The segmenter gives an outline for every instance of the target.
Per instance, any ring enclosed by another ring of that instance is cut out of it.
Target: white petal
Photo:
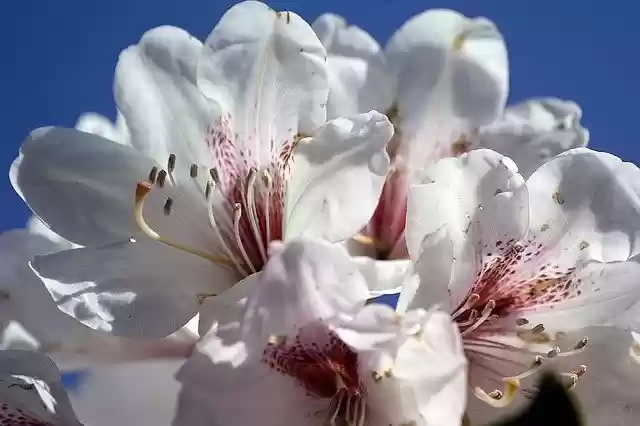
[[[61,310],[93,329],[108,331],[117,335],[159,337],[168,335],[187,323],[199,310],[199,294],[210,295],[224,290],[235,282],[234,278],[213,263],[194,255],[188,254],[154,242],[139,241],[115,244],[95,249],[77,249],[37,258],[33,261],[33,267],[45,284]]]
[[[363,228],[372,215],[377,204],[389,166],[389,158],[385,150],[386,145],[393,134],[393,127],[384,115],[372,111],[352,118],[341,118],[330,121],[310,139],[302,139],[295,149],[290,181],[287,190],[285,205],[286,215],[285,238],[290,239],[300,235],[320,238],[335,242],[341,241],[350,237]]]
[[[601,325],[613,322],[619,323],[616,317],[628,310],[640,299],[640,287],[637,282],[637,277],[640,272],[640,257],[624,262],[602,263],[592,261],[588,262],[580,261],[575,271],[571,277],[572,287],[564,291],[560,289],[548,294],[558,294],[552,303],[541,302],[538,306],[525,310],[524,314],[529,321],[534,324],[542,323],[548,331],[569,331],[585,327]],[[561,257],[562,253],[555,256],[553,252],[549,254],[561,268],[565,267],[567,259]],[[576,257],[566,256],[571,260]]]
[[[447,231],[453,242],[454,248],[454,255],[461,252],[465,244],[471,244],[485,254],[495,251],[495,243],[513,238],[518,239],[524,235],[528,223],[527,212],[528,208],[526,186],[515,165],[510,159],[490,150],[475,150],[458,158],[450,158],[441,160],[435,164],[422,170],[418,176],[418,180],[411,188],[408,201],[406,240],[409,252],[414,260],[419,256],[421,244],[425,236],[434,232],[446,224]]]
[[[197,86],[197,68],[202,49],[202,43],[183,30],[174,27],[164,26],[147,31],[137,45],[130,46],[121,53],[116,69],[114,88],[116,102],[130,132],[132,146],[164,165],[171,152],[187,164],[211,164],[207,160],[211,155],[205,137],[208,125],[215,119],[217,111],[214,106],[204,98]]]
[[[39,218],[51,229],[65,238],[81,245],[92,246],[125,240],[139,233],[133,215],[136,183],[147,178],[154,163],[131,148],[107,140],[101,137],[74,130],[59,128],[42,128],[33,132],[21,147],[20,155],[11,166],[10,177],[14,188]]]
[[[170,425],[172,421],[177,403],[179,384],[173,377],[183,361],[156,361],[154,362],[140,362],[94,368],[85,373],[80,386],[69,394],[70,399],[78,417],[87,425],[96,426],[129,425],[150,426]]]
[[[580,122],[582,111],[578,105],[573,102],[552,98],[542,98],[529,100],[507,108],[501,118],[480,130],[477,136],[479,146],[497,151],[511,158],[518,166],[520,174],[527,178],[540,166],[555,156],[570,149],[586,146],[589,138],[589,131],[583,127]]]
[[[427,235],[422,242],[420,253],[415,262],[414,269],[419,278],[410,285],[405,286],[400,294],[397,306],[398,312],[405,312],[410,307],[418,307],[425,308],[440,304],[447,312],[451,310],[449,288],[450,284],[455,284],[451,279],[451,274],[454,261],[453,242],[448,232],[448,228],[444,227],[431,234]]]
[[[11,320],[17,320],[27,331],[31,336],[30,340],[34,339],[44,344],[68,337],[71,332],[80,328],[84,328],[75,321],[59,311],[43,284],[33,273],[29,267],[29,262],[35,255],[43,255],[58,251],[61,247],[55,242],[39,234],[20,229],[5,232],[0,235],[0,256],[2,263],[0,270],[0,304],[3,316],[9,315]],[[4,348],[21,348],[18,346],[4,346]]]
[[[376,297],[387,294],[395,294],[401,291],[407,282],[410,281],[413,274],[413,269],[410,260],[399,260],[379,261],[368,257],[360,256],[352,259],[364,277],[370,291],[371,297]]]
[[[313,413],[317,406],[317,401],[307,396],[303,389],[298,386],[293,379],[277,372],[261,361],[262,352],[266,345],[266,341],[241,341],[242,329],[241,325],[245,309],[245,300],[240,299],[235,303],[224,304],[219,301],[217,306],[223,308],[222,314],[218,315],[209,333],[201,339],[191,357],[180,370],[176,377],[183,384],[179,397],[176,417],[173,424],[177,425],[194,426],[216,424],[239,426],[258,424],[269,426],[280,426],[287,423],[304,424],[308,414]]]
[[[265,342],[272,335],[295,336],[300,328],[312,323],[330,318],[339,313],[349,311],[363,305],[369,296],[368,288],[364,278],[343,249],[320,240],[299,239],[285,244],[272,242],[269,260],[260,275],[259,282],[249,296],[245,321],[247,328]]]
[[[85,113],[80,116],[77,121],[75,126],[76,130],[97,135],[115,142],[126,144],[127,140],[122,133],[122,129],[117,128],[111,120],[99,114],[93,113]]]
[[[460,424],[466,401],[466,363],[459,334],[449,315],[443,312],[410,311],[405,317],[398,317],[391,309],[381,306],[371,305],[364,308],[351,324],[345,324],[338,334],[343,338],[347,338],[350,344],[361,348],[360,366],[367,393],[367,400],[370,411],[368,417],[371,425],[412,424],[424,426],[449,425],[456,426]],[[349,327],[357,333],[347,333]],[[385,308],[389,313],[384,315]]]
[[[74,248],[77,248],[77,246],[55,233],[49,228],[36,216],[32,216],[27,223],[26,228],[30,234],[41,236],[52,242],[56,244],[58,248],[58,250]],[[37,253],[40,254],[45,254],[43,253]]]
[[[35,352],[21,351],[0,351],[0,399],[3,404],[2,411],[0,411],[0,423],[5,424],[44,424],[55,426],[76,426],[80,425],[72,409],[68,398],[61,384],[58,370],[53,362],[48,358]]]
[[[393,100],[393,87],[380,46],[373,37],[357,26],[348,26],[345,20],[341,17],[327,12],[321,16],[311,25],[327,51],[327,58],[329,85],[330,89],[327,105],[327,117],[330,119],[342,116],[349,116],[360,113],[365,113],[371,110],[385,111],[390,107]]]
[[[504,41],[493,23],[483,18],[470,19],[451,10],[429,10],[410,19],[393,35],[386,48],[386,58],[396,78],[397,91],[398,123],[410,158],[406,158],[413,170],[415,164],[453,154],[459,148],[451,147],[463,134],[467,140],[472,130],[477,126],[489,124],[499,117],[506,101],[508,88],[508,75],[507,54]]]
[[[325,105],[328,94],[325,58],[326,52],[311,28],[294,12],[276,12],[261,2],[245,1],[230,8],[221,19],[206,41],[198,71],[198,83],[204,95],[218,103],[236,125],[235,129],[247,145],[257,151],[257,144],[267,144],[271,141],[282,142],[289,140],[298,132],[309,133],[324,122],[326,116]]]
[[[584,330],[581,334],[587,335],[589,339],[588,349],[575,357],[568,357],[561,368],[562,371],[570,371],[581,364],[587,366],[587,372],[580,379],[574,391],[577,397],[585,418],[593,425],[627,426],[636,423],[640,409],[640,370],[638,365],[629,355],[630,346],[635,342],[629,331],[617,330],[606,327],[596,327]],[[571,361],[571,365],[567,365],[567,361]]]
[[[535,238],[536,242],[564,257],[578,257],[603,261],[622,261],[640,253],[640,202],[640,170],[633,164],[623,162],[615,156],[579,147],[557,157],[537,170],[527,182],[531,201],[531,223],[528,238]]]

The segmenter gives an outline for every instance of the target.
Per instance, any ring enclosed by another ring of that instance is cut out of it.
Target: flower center
[[[151,168],[148,181],[138,183],[136,190],[136,202],[135,217],[140,229],[152,239],[176,248],[202,257],[235,270],[241,278],[261,270],[267,259],[267,247],[271,241],[282,239],[283,234],[282,223],[283,217],[285,176],[278,170],[251,168],[243,175],[229,175],[223,181],[217,168],[206,169],[206,180],[203,185],[199,180],[200,167],[193,163],[189,169],[189,176],[198,184],[206,206],[209,223],[216,240],[210,244],[210,251],[206,251],[169,240],[150,227],[143,217],[143,204],[152,189],[161,190],[166,187],[176,187],[176,155],[170,154],[166,169]],[[173,214],[175,201],[173,197],[166,196],[163,209],[165,217]]]
[[[315,325],[302,328],[292,341],[282,336],[272,337],[264,350],[262,360],[266,365],[280,373],[291,377],[312,397],[331,400],[326,415],[327,425],[346,425],[361,426],[365,425],[366,406],[364,389],[359,377],[358,366],[358,355],[336,335],[324,326]]]
[[[495,243],[497,253],[487,253],[475,277],[475,282],[471,291],[452,314],[460,330],[470,364],[471,373],[503,383],[504,390],[495,390],[488,393],[476,386],[475,393],[478,398],[494,406],[507,406],[520,388],[526,397],[533,395],[534,390],[522,388],[521,381],[537,372],[545,360],[574,355],[584,350],[588,341],[586,336],[574,343],[561,342],[562,332],[553,338],[546,332],[543,324],[530,325],[523,314],[532,307],[549,306],[580,294],[579,286],[582,280],[574,278],[576,267],[571,267],[564,270],[557,265],[545,263],[543,255],[544,247],[540,244],[524,244],[511,240],[504,243],[500,241]],[[561,373],[567,381],[567,387],[573,390],[579,378],[586,372],[586,366],[581,365],[569,373]],[[497,365],[503,366],[504,370],[495,369]],[[551,349],[544,352],[544,346]]]

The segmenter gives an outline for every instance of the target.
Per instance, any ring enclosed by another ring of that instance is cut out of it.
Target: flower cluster
[[[118,116],[115,124],[96,114],[83,115],[74,129],[50,127],[32,131],[9,170],[12,185],[34,214],[26,229],[0,235],[4,263],[0,271],[0,376],[0,424],[66,425],[87,424],[270,426],[294,425],[433,426],[484,425],[535,395],[538,373],[551,368],[577,397],[593,425],[633,424],[640,405],[640,340],[635,332],[640,291],[640,169],[611,155],[586,148],[590,133],[580,125],[582,112],[575,103],[558,99],[535,99],[506,107],[509,75],[506,45],[495,24],[484,18],[469,18],[449,10],[427,10],[406,22],[383,48],[364,31],[329,13],[309,25],[296,13],[274,11],[262,2],[246,1],[229,8],[203,43],[181,29],[166,26],[153,29],[119,55],[114,84]],[[65,395],[55,366],[46,354],[65,372],[88,366],[99,378],[78,395]],[[376,301],[383,295],[398,295],[394,308]]]

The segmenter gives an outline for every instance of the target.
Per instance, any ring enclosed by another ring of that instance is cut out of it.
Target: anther
[[[163,169],[159,171],[157,179],[157,184],[158,184],[160,188],[163,188],[165,184],[165,181],[167,176],[167,172]]]
[[[189,247],[181,244],[172,242],[162,237],[145,222],[143,215],[143,208],[145,199],[152,189],[152,185],[147,182],[138,182],[135,193],[135,199],[134,216],[136,223],[142,232],[151,238],[166,245],[204,258],[227,267],[234,265],[226,258],[220,256],[216,256],[202,251],[196,248]],[[167,205],[165,202],[165,213]]]
[[[151,184],[155,184],[157,180],[158,174],[158,168],[157,166],[153,166],[149,174],[149,181]]]
[[[523,326],[528,324],[530,322],[525,318],[520,318],[516,320],[516,325],[519,326]]]
[[[165,217],[170,215],[172,210],[173,200],[170,196],[166,199],[166,201],[163,208]]]
[[[588,337],[584,336],[586,337],[584,337],[574,345],[573,350],[580,350],[586,347],[588,343]]]
[[[198,175],[198,165],[196,164],[192,164],[190,167],[190,177],[192,178],[196,178]]]
[[[463,305],[452,314],[452,318],[455,319],[467,310],[470,309],[479,301],[480,297],[477,293],[472,293],[467,299]]]
[[[520,380],[515,377],[509,377],[504,380],[504,391],[496,390],[487,393],[482,389],[477,386],[474,390],[475,396],[484,402],[496,408],[502,408],[508,406],[513,401],[520,386]]]
[[[167,165],[167,169],[169,173],[171,173],[175,170],[176,160],[176,155],[172,153],[169,156]]]
[[[537,324],[531,331],[534,333],[539,333],[544,332],[545,329],[543,324]]]
[[[207,181],[205,188],[205,196],[207,200],[210,198],[213,189],[214,183],[211,181]]]
[[[547,352],[547,357],[549,358],[553,358],[557,356],[561,352],[560,348],[556,346],[556,347]]]
[[[220,183],[219,174],[217,168],[210,168],[209,171],[209,173],[214,183],[218,184]]]

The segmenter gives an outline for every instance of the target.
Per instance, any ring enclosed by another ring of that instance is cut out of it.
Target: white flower
[[[244,294],[230,303],[217,299],[216,311],[219,319],[202,339],[193,355],[176,377],[183,383],[175,425],[244,425],[255,424],[280,426],[284,424],[327,425],[348,424],[362,426],[398,424],[456,426],[460,423],[466,401],[466,369],[459,336],[448,315],[438,311],[413,310],[400,317],[388,306],[374,304],[364,307],[368,294],[367,284],[357,267],[341,248],[319,241],[300,239],[287,244],[273,243],[269,260],[261,274],[251,276],[232,289]]]
[[[355,26],[348,26],[343,18],[332,14],[324,14],[314,22],[313,27],[328,52],[330,92],[327,115],[365,112],[372,108],[386,111],[396,127],[396,134],[390,146],[393,164],[374,216],[361,235],[355,237],[361,244],[350,244],[351,251],[383,259],[399,259],[407,256],[404,238],[407,192],[411,176],[421,168],[440,158],[459,155],[473,148],[490,148],[512,158],[526,178],[545,161],[566,150],[586,145],[589,133],[580,126],[581,109],[574,103],[552,99],[533,99],[503,110],[508,90],[508,69],[506,48],[503,39],[492,23],[483,18],[470,19],[450,10],[428,10],[412,18],[397,31],[383,50],[367,32]]]
[[[7,425],[20,425],[81,426],[75,415],[60,381],[59,373],[54,363],[45,356],[28,351],[1,350],[0,355],[0,424]]]
[[[425,165],[440,158],[459,154],[471,148],[475,132],[478,127],[490,124],[501,116],[506,100],[508,89],[508,66],[506,46],[502,37],[492,22],[484,18],[470,19],[454,11],[437,9],[424,12],[411,18],[393,35],[384,50],[367,34],[357,27],[347,27],[345,21],[334,15],[323,15],[313,25],[328,51],[329,79],[331,86],[329,98],[330,111],[341,114],[363,112],[372,107],[385,110],[396,127],[396,135],[388,148],[393,158],[393,164],[374,216],[357,240],[375,248],[373,256],[382,259],[406,258],[406,250],[403,238],[406,210],[406,199],[410,177]]]
[[[123,51],[116,69],[115,92],[118,109],[126,122],[131,146],[113,143],[94,135],[61,128],[36,129],[23,145],[10,173],[13,185],[35,213],[55,232],[84,247],[34,259],[32,266],[48,288],[60,309],[92,328],[127,335],[164,336],[180,328],[198,312],[202,300],[225,291],[241,279],[263,267],[269,242],[305,234],[337,242],[350,237],[365,225],[374,210],[390,162],[384,149],[394,130],[385,116],[375,112],[324,122],[327,93],[325,50],[309,26],[295,13],[273,11],[262,3],[250,1],[235,5],[222,18],[204,44],[180,29],[165,26],[147,32],[139,44]]]
[[[422,283],[400,296],[399,309],[445,303],[459,327],[469,363],[469,381],[477,397],[493,406],[506,406],[522,389],[528,395],[527,378],[543,366],[562,360],[567,385],[572,388],[587,369],[609,371],[612,360],[592,352],[593,365],[585,365],[577,355],[585,349],[595,327],[606,323],[640,299],[640,289],[635,278],[640,271],[638,238],[640,234],[640,172],[637,167],[611,155],[580,148],[558,156],[541,167],[525,182],[510,159],[490,150],[475,150],[458,158],[444,159],[420,173],[420,182],[412,187],[409,197],[407,223],[407,245]],[[612,338],[601,345],[622,346],[627,354],[630,343],[616,340],[619,334],[611,332],[598,338]],[[588,372],[584,377],[584,387],[597,391],[598,383],[591,383]],[[626,394],[621,400],[636,398]]]
[[[480,128],[476,137],[479,146],[496,151],[510,158],[517,164],[519,173],[526,179],[543,164],[555,156],[567,150],[586,146],[589,139],[589,131],[581,126],[582,109],[574,102],[551,98],[542,98],[529,100],[506,108],[503,116],[490,125]]]

